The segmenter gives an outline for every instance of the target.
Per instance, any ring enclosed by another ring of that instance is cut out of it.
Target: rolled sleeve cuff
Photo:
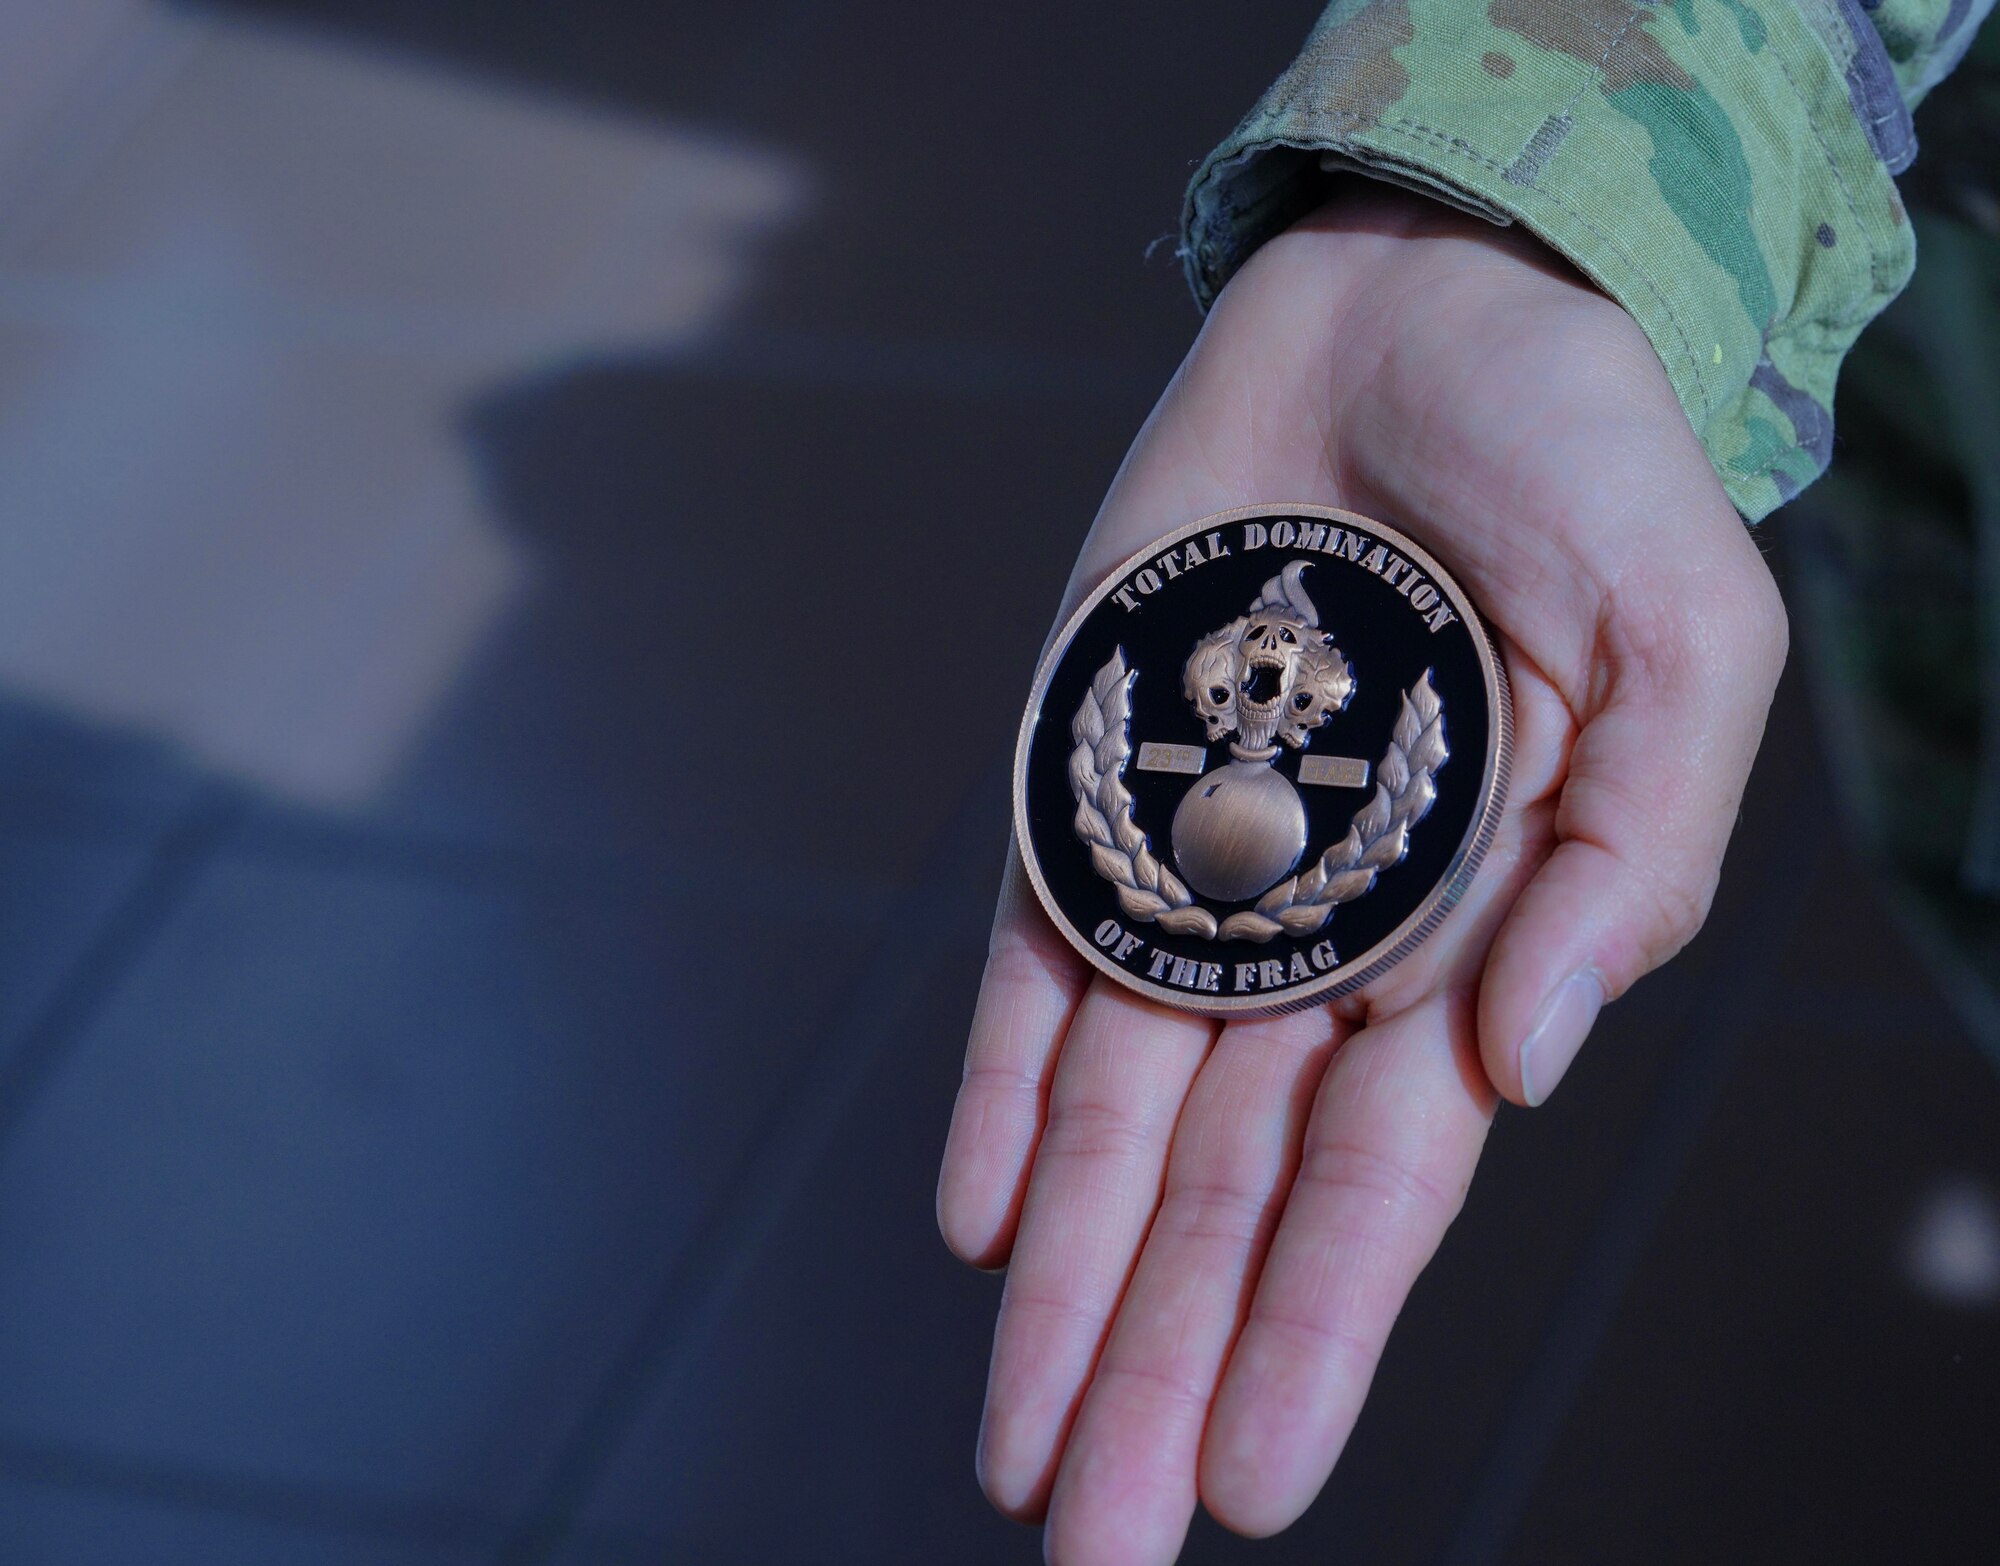
[[[1339,175],[1356,171],[1415,188],[1498,222],[1521,222],[1627,309],[1646,332],[1733,502],[1757,521],[1822,472],[1831,454],[1833,389],[1840,362],[1860,331],[1903,287],[1914,263],[1914,242],[1893,182],[1861,113],[1836,11],[1808,14],[1790,0],[1754,11],[1744,0],[1686,0],[1656,9],[1619,0],[1335,0],[1290,69],[1194,175],[1184,208],[1183,257],[1195,296],[1205,309],[1250,252],[1332,195]]]

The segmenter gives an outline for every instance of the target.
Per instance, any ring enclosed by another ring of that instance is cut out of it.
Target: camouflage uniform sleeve
[[[1191,285],[1204,309],[1252,250],[1324,199],[1335,172],[1359,171],[1429,192],[1498,222],[1520,222],[1557,249],[1632,313],[1659,352],[1681,402],[1739,511],[1756,521],[1820,474],[1832,451],[1832,389],[1843,357],[1859,333],[1907,283],[1915,245],[1893,178],[1915,155],[1909,108],[1960,56],[1993,0],[1813,0],[1333,0],[1295,63],[1196,173],[1186,198],[1182,249]]]

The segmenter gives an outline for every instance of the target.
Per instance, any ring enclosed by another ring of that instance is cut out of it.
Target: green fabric
[[[1729,495],[1755,521],[1817,477],[1831,457],[1834,380],[1854,339],[1910,279],[1915,242],[1891,173],[1913,153],[1907,106],[1956,60],[1991,0],[1882,0],[1878,38],[1857,6],[1833,0],[1674,0],[1657,8],[1627,0],[1334,0],[1290,69],[1195,174],[1184,212],[1183,255],[1197,299],[1206,307],[1254,248],[1328,197],[1341,170],[1364,169],[1535,231],[1626,307],[1648,334]]]

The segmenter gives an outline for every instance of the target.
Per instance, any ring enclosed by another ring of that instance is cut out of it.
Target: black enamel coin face
[[[1038,672],[1017,748],[1014,784],[1017,840],[1043,906],[1070,942],[1102,972],[1162,1003],[1215,1016],[1277,1015],[1354,991],[1406,955],[1444,920],[1472,880],[1505,804],[1512,712],[1503,669],[1472,603],[1432,556],[1398,531],[1352,513],[1298,504],[1234,510],[1184,526],[1129,559],[1086,600],[1059,634]]]

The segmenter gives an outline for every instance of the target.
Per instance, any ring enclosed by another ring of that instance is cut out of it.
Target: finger
[[[1167,1564],[1177,1557],[1195,1507],[1197,1459],[1207,1411],[1294,1171],[1313,1094],[1346,1027],[1322,1008],[1288,1017],[1228,1026],[1197,1078],[1175,1134],[1161,1204],[1060,1463],[1048,1519],[1048,1557],[1063,1566]]]
[[[1201,1453],[1200,1492],[1209,1510],[1228,1527],[1253,1535],[1273,1533],[1295,1520],[1322,1486],[1351,1430],[1389,1330],[1412,1284],[1458,1210],[1490,1122],[1493,1099],[1477,1060],[1470,1003],[1453,993],[1434,995],[1399,1015],[1355,1033],[1336,1057],[1314,1104],[1296,1179],[1209,1419]]]
[[[1089,968],[1049,922],[1027,887],[1018,852],[1010,851],[959,1089],[941,1167],[936,1201],[939,1229],[955,1255],[977,1267],[1003,1266],[1012,1245],[1030,1163],[1045,1115],[1048,1080],[1057,1049],[1086,986]]]
[[[975,1265],[994,1267],[1006,1263],[1035,1142],[1046,1113],[1046,1081],[1063,1029],[1088,976],[1088,967],[1065,948],[1027,886],[1013,854],[975,1016],[962,1084],[940,1174],[937,1207],[940,1227],[952,1251]],[[1337,502],[1320,443],[1289,442],[1272,449],[1254,437],[1269,367],[1259,374],[1240,354],[1215,345],[1229,340],[1206,327],[1189,359],[1166,389],[1117,475],[1079,555],[1058,620],[1128,554],[1160,534],[1167,519],[1190,519],[1255,500],[1263,483],[1307,499]]]
[[[1647,571],[1635,571],[1614,588],[1602,612],[1596,702],[1585,712],[1555,816],[1556,847],[1497,935],[1480,988],[1479,1029],[1486,1070],[1504,1096],[1530,1106],[1545,1100],[1573,1059],[1601,1006],[1687,944],[1706,916],[1784,654],[1784,615],[1768,573],[1733,516],[1716,565],[1669,588]]]
[[[979,1455],[980,1478],[995,1506],[1011,1515],[1034,1518],[1044,1508],[1057,1456],[1158,1202],[1168,1145],[1189,1086],[1215,1035],[1213,1022],[1151,1004],[1100,976],[1088,989],[1063,1043],[1051,1089],[1047,1124],[1038,1146],[996,1330]]]

